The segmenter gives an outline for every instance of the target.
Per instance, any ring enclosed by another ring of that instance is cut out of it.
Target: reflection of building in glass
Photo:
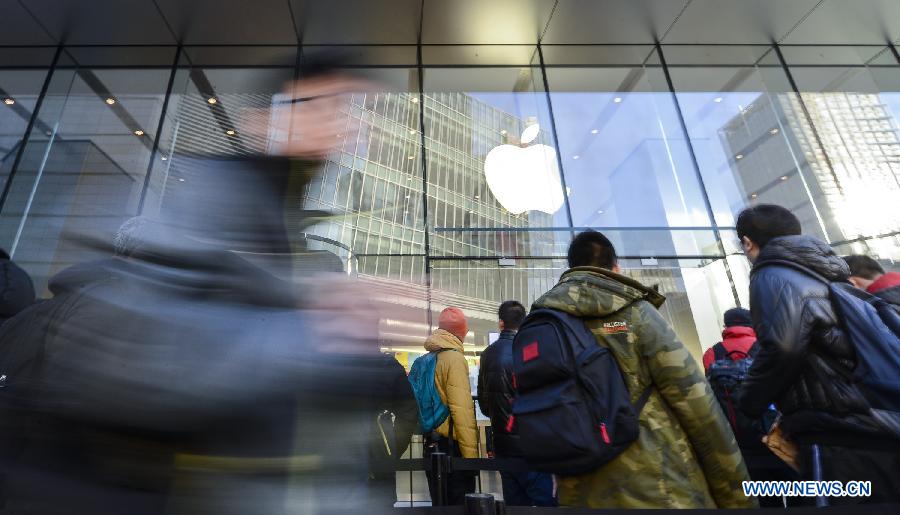
[[[804,114],[798,97],[792,94],[763,95],[720,129],[720,135],[731,156],[730,163],[744,195],[751,202],[780,204],[794,210],[805,227],[819,227],[833,241],[887,233],[900,229],[900,214],[890,200],[900,194],[900,139],[890,113],[877,94],[851,93],[805,93],[802,98],[809,112],[809,119]],[[827,150],[819,146],[816,135]],[[786,136],[790,144],[783,145]]]
[[[425,243],[421,143],[419,108],[424,108],[427,178],[427,214],[430,233],[429,247],[432,257],[547,254],[553,242],[523,229],[550,225],[552,216],[537,212],[514,215],[502,208],[488,189],[484,176],[484,158],[493,147],[510,141],[524,129],[526,122],[463,93],[437,93],[425,95],[420,104],[418,97],[403,93],[355,95],[350,108],[350,122],[361,126],[357,138],[347,138],[339,155],[326,163],[323,175],[303,194],[302,202],[306,209],[322,209],[337,213],[335,217],[311,230],[317,234],[349,245],[359,258],[359,275],[376,282],[389,277],[393,284],[383,284],[397,296],[420,299],[422,309],[428,309],[421,286],[424,282],[424,258],[401,258],[390,254],[425,254]],[[458,267],[450,260],[434,265],[431,297],[435,311],[450,304],[463,308],[470,317],[495,324],[497,303],[511,297],[526,302],[539,294],[528,278],[528,271],[488,274],[474,261]],[[422,328],[416,325],[407,343],[421,345]],[[458,231],[444,228],[491,228],[497,231]],[[478,345],[486,344],[486,332],[478,331]],[[401,342],[403,333],[396,326],[391,333]]]

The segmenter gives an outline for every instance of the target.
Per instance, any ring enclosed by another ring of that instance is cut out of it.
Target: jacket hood
[[[605,269],[593,267],[576,267],[570,269],[562,275],[557,285],[533,303],[532,309],[543,308],[556,309],[577,317],[591,318],[607,316],[638,300],[646,300],[658,308],[664,303],[665,297],[655,291],[628,277]]]
[[[815,237],[804,235],[775,237],[762,249],[753,268],[754,272],[763,267],[773,264],[800,267],[810,270],[822,276],[832,282],[842,282],[847,280],[850,274],[849,267],[845,261],[836,255],[833,249],[824,242]]]
[[[427,338],[424,345],[425,349],[430,352],[442,349],[455,349],[461,352],[464,352],[463,344],[458,337],[447,331],[442,329],[436,329],[434,333]]]
[[[724,340],[731,339],[749,337],[756,338],[756,334],[753,328],[744,326],[733,326],[731,327],[726,327],[722,333],[722,336]]]

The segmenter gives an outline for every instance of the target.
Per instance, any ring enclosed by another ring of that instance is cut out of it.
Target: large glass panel
[[[621,233],[617,248],[622,255],[701,255],[720,256],[703,195],[663,72],[658,66],[607,67],[566,67],[548,63],[547,74],[566,184],[571,189],[569,197],[574,225]]]
[[[518,245],[530,246],[534,228],[569,227],[564,187],[559,170],[549,111],[540,68],[527,65],[533,54],[519,50],[522,66],[473,68],[426,68],[424,72],[425,145],[428,180],[428,222],[436,230],[430,241],[430,253],[435,256],[496,254],[500,251],[489,241],[476,234],[448,229],[483,228],[517,231]],[[553,239],[538,244],[545,248],[554,246]]]
[[[311,229],[314,233],[341,241],[358,254],[423,254],[425,237],[420,123],[419,114],[418,76],[415,68],[356,68],[347,71],[371,80],[371,89],[353,94],[348,108],[346,133],[334,135],[343,142],[339,151],[325,162],[320,175],[303,193],[303,206],[308,209],[326,210],[333,215],[329,221]]]
[[[76,68],[63,67],[56,70],[22,160],[10,185],[9,195],[3,207],[2,244],[32,276],[39,294],[44,292],[49,276],[71,264],[108,255],[108,249],[96,250],[96,244],[107,245],[123,221],[137,214],[144,191],[145,180],[170,73],[168,69],[119,68],[81,66]]]
[[[440,311],[449,306],[459,307],[466,314],[470,333],[464,342],[468,351],[473,353],[482,351],[499,331],[497,327],[497,310],[502,301],[517,300],[528,308],[534,300],[554,286],[567,267],[565,259],[525,259],[499,261],[495,259],[469,260],[431,260],[432,272],[432,311],[436,320]]]
[[[5,185],[8,175],[19,152],[27,127],[35,108],[39,94],[48,72],[46,69],[24,70],[0,69],[0,192]]]
[[[805,158],[806,140],[797,137],[802,113],[781,66],[692,67],[672,66],[670,72],[717,222],[720,226],[733,226],[736,214],[746,206],[757,203],[772,203],[786,206],[796,213],[808,233],[824,236],[829,228],[821,212],[826,193],[815,177],[816,171]]]
[[[797,63],[790,67],[807,113],[798,117],[797,130],[809,142],[806,156],[816,170],[816,180],[825,192],[821,213],[829,228],[828,236],[833,243],[860,238],[861,246],[877,257],[896,255],[900,246],[897,234],[900,229],[900,147],[900,67],[876,65],[864,66],[832,66],[804,65],[805,60],[786,52],[787,63]],[[874,49],[864,47],[864,56],[875,53]],[[878,236],[888,237],[875,240],[868,246],[869,239]]]

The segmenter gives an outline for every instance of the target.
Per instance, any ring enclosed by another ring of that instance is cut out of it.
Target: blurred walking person
[[[830,285],[846,283],[851,273],[847,263],[835,254],[830,246],[817,238],[801,234],[801,223],[790,210],[777,205],[762,204],[745,209],[739,214],[736,225],[743,251],[753,265],[750,280],[750,306],[759,348],[739,395],[739,406],[748,416],[758,417],[774,403],[782,416],[779,426],[785,437],[798,447],[801,480],[872,481],[872,497],[831,497],[831,503],[892,502],[900,501],[900,436],[897,415],[886,411],[877,413],[853,376],[854,369],[863,363],[860,351],[850,339],[841,313],[836,311]]]
[[[500,335],[481,355],[477,394],[479,406],[483,414],[491,419],[491,429],[494,453],[499,458],[518,458],[522,456],[518,436],[512,411],[512,404],[515,396],[512,373],[513,359],[512,347],[515,335],[526,315],[526,309],[519,301],[509,300],[500,305],[498,312]],[[504,503],[509,506],[556,506],[552,474],[533,471],[510,471],[500,470],[502,482]]]
[[[285,222],[285,196],[289,183],[299,188],[313,179],[339,132],[346,133],[346,119],[339,116],[348,94],[367,86],[312,62],[286,92],[292,114],[279,129],[290,136],[277,155],[231,157],[172,154],[170,176],[186,179],[167,190],[163,212],[156,221],[131,221],[115,240],[116,257],[72,267],[51,278],[49,287],[55,297],[10,320],[0,331],[0,374],[6,377],[5,388],[0,388],[0,466],[7,474],[6,509],[40,513],[281,513],[298,498],[308,513],[349,512],[365,508],[368,498],[369,450],[376,406],[382,405],[378,361],[377,316],[365,303],[365,296],[341,274],[318,274],[315,280],[292,282],[290,271],[296,256]],[[114,254],[110,242],[80,242],[104,249]],[[309,213],[300,213],[294,219],[309,224]]]

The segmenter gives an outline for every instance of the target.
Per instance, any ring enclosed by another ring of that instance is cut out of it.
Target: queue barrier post
[[[470,493],[465,496],[465,515],[495,515],[495,503],[493,495],[482,493]]]

